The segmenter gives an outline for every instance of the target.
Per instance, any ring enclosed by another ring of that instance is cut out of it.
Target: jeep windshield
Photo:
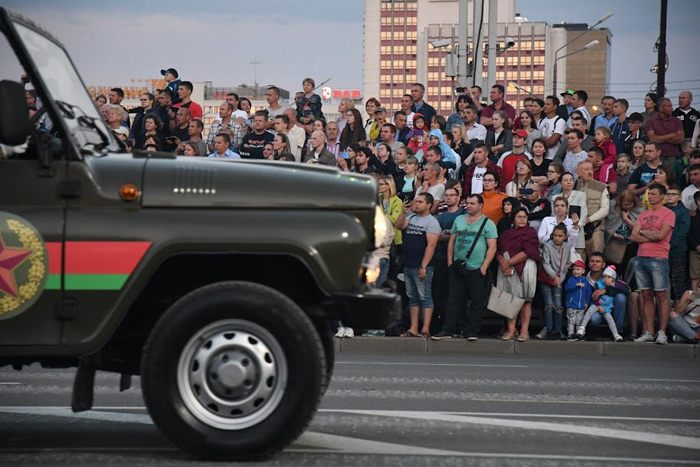
[[[76,69],[64,49],[47,37],[15,20],[14,26],[41,77],[42,77],[53,100],[65,102],[72,107],[80,109],[81,113],[92,121],[95,125],[87,125],[84,120],[63,111],[63,118],[69,131],[80,149],[88,147],[106,147],[112,150],[118,150],[118,146],[101,118]],[[104,138],[105,134],[108,139],[106,145]],[[101,131],[94,127],[99,126]]]

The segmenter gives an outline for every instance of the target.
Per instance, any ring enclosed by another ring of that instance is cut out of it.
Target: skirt
[[[512,276],[505,276],[500,268],[498,268],[497,285],[498,289],[512,294],[529,302],[533,300],[536,292],[537,278],[537,262],[528,258],[525,262],[525,266],[523,270],[522,280],[516,271]],[[508,253],[504,253],[505,259],[510,259]]]

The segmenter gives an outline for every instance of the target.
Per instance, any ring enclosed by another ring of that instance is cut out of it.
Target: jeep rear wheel
[[[148,410],[157,426],[177,445],[186,451],[201,457],[238,460],[266,457],[283,448],[299,436],[310,422],[319,402],[326,377],[326,364],[322,342],[311,320],[295,303],[275,290],[256,284],[241,282],[227,282],[206,286],[187,295],[174,304],[161,318],[151,333],[145,348],[142,363],[142,389]]]

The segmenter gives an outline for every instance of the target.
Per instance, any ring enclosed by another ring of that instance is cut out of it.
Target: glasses
[[[484,183],[487,182],[495,182],[495,179],[485,179],[484,177],[483,181]]]

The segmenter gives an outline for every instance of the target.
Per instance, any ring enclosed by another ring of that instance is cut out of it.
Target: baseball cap
[[[513,132],[513,136],[519,136],[527,139],[528,135],[527,131],[521,129]]]
[[[564,96],[568,95],[573,96],[575,91],[568,89],[559,95]]]
[[[172,68],[167,68],[169,69],[161,69],[161,75],[165,75],[166,73],[170,73],[174,75],[177,79],[179,76],[179,75],[176,69]]]
[[[585,265],[583,261],[581,260],[576,260],[572,265],[572,267],[579,267],[585,270]]]
[[[386,113],[386,109],[385,108],[380,106],[375,109],[375,113],[377,112],[381,112]]]

